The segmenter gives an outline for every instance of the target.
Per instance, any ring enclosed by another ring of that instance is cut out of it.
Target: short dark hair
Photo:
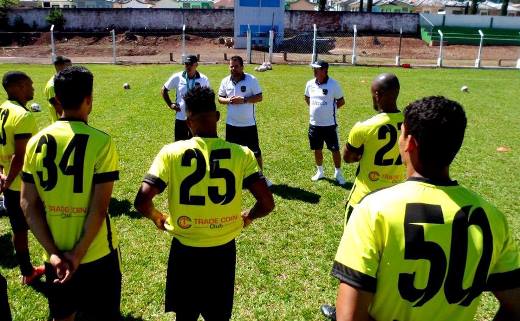
[[[87,68],[80,66],[72,66],[64,69],[57,74],[54,79],[54,84],[56,96],[64,110],[72,110],[79,109],[82,103],[85,98],[92,95],[93,87],[93,75]]]
[[[54,61],[54,65],[65,65],[63,64],[71,63],[71,59],[68,58],[63,56],[57,56]]]
[[[216,111],[215,94],[213,90],[209,88],[205,87],[200,87],[198,86],[188,91],[184,98],[186,106],[186,111],[192,114],[198,114],[200,113]]]
[[[243,66],[243,60],[241,56],[235,55],[237,56],[232,56],[230,59],[230,61],[238,61],[241,66]]]
[[[2,81],[2,84],[5,90],[7,91],[10,87],[30,78],[28,75],[23,72],[19,71],[9,71],[4,74]]]
[[[429,96],[413,102],[406,107],[404,111],[404,121],[406,134],[410,134],[415,138],[419,145],[419,160],[427,167],[439,169],[450,165],[458,152],[462,144],[467,123],[466,115],[462,106],[457,102],[441,96]]]

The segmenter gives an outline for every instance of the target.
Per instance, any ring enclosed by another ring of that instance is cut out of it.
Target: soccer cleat
[[[330,320],[336,321],[336,308],[333,306],[327,304],[323,304],[325,305],[322,305],[320,310],[325,317]]]
[[[271,181],[267,178],[265,178],[265,181],[267,185],[267,187],[271,187],[273,185],[272,181]]]
[[[23,276],[22,277],[22,284],[25,285],[31,285],[35,281],[41,278],[45,272],[45,267],[43,266],[37,266],[39,267],[34,267],[31,275]]]
[[[346,181],[341,172],[337,172],[334,176],[334,177],[339,185],[343,185],[342,186],[346,184]]]
[[[325,177],[323,172],[319,171],[317,171],[315,175],[311,177],[312,182],[313,181],[317,181],[324,178]]]

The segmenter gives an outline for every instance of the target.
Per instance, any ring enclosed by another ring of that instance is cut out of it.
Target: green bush
[[[55,29],[59,30],[63,30],[66,20],[61,9],[57,8],[53,8],[50,12],[48,16],[46,17],[46,21],[51,25],[55,24]]]

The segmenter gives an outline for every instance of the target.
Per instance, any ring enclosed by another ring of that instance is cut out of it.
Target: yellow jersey
[[[3,174],[7,176],[10,170],[11,164],[15,151],[15,139],[28,139],[37,132],[37,127],[35,119],[32,113],[27,109],[14,100],[6,100],[0,107],[0,123],[1,127],[0,134],[0,165],[3,169]],[[21,185],[20,175],[18,175],[9,187],[10,190],[16,191],[20,191]]]
[[[239,235],[243,227],[243,221],[241,217],[242,199],[242,188],[247,187],[261,177],[256,159],[251,151],[246,147],[231,143],[219,138],[207,138],[195,137],[189,140],[180,141],[164,146],[155,159],[143,181],[158,188],[162,192],[168,185],[168,199],[170,216],[167,221],[167,226],[178,240],[184,245],[196,247],[209,247],[218,246],[229,242]]]
[[[55,98],[54,81],[54,76],[52,76],[48,81],[44,89],[44,94],[48,103],[49,107],[49,115],[52,123],[58,120],[59,116],[55,108],[50,102],[50,100]]]
[[[419,178],[410,178],[405,182],[368,195],[355,208],[345,229],[336,255],[332,274],[342,281],[356,288],[375,293],[369,312],[375,320],[420,321],[424,320],[435,321],[448,320],[469,321],[473,319],[483,291],[493,291],[520,287],[520,257],[518,249],[511,235],[504,215],[477,195],[454,182],[441,183]]]
[[[109,135],[94,128],[79,120],[72,120],[60,119],[31,138],[27,146],[22,176],[24,182],[35,184],[39,195],[45,207],[46,219],[56,245],[61,251],[68,251],[74,248],[82,234],[83,227],[87,216],[94,185],[118,180],[119,176],[118,165],[118,156],[113,141]],[[117,247],[118,243],[117,236],[111,225],[110,218],[108,214],[99,231],[81,262],[86,263],[93,261],[107,255]]]

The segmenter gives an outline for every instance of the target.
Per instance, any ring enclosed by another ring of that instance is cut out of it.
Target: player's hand
[[[4,191],[6,188],[7,190],[7,183],[6,185],[7,180],[7,176],[2,174],[0,174],[0,193]]]
[[[73,251],[68,251],[63,254],[64,257],[67,261],[69,265],[69,267],[73,274],[76,271],[80,264],[81,258]]]
[[[53,283],[59,283],[61,284],[67,282],[72,276],[73,272],[70,268],[70,266],[68,262],[60,257],[60,256],[55,254],[51,254],[49,261],[56,273],[57,277],[57,279],[53,280]]]
[[[177,112],[180,112],[181,110],[177,103],[173,103],[169,106],[170,108],[171,109]]]
[[[157,215],[153,215],[155,216],[151,219],[159,230],[165,231],[167,230],[165,226],[166,221],[168,217],[168,216],[160,212],[157,212]]]
[[[242,211],[241,215],[243,220],[243,227],[245,228],[251,224],[253,220],[253,219],[249,217],[249,210],[245,210],[247,211]]]
[[[240,96],[232,96],[230,99],[230,104],[243,104],[244,102],[244,97]]]

